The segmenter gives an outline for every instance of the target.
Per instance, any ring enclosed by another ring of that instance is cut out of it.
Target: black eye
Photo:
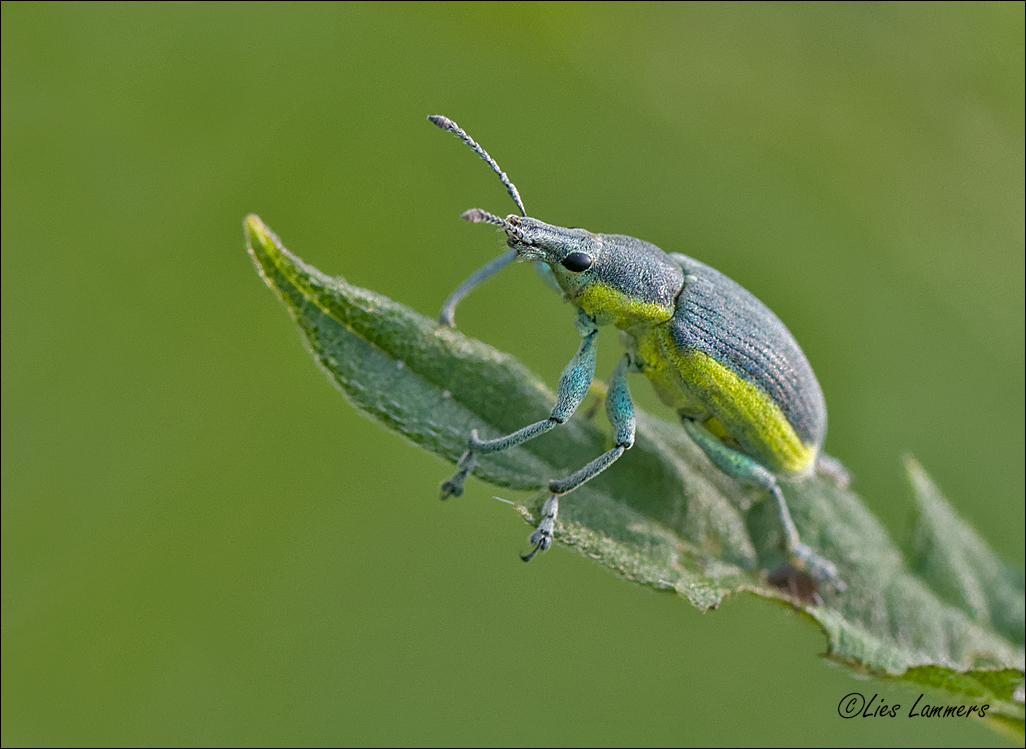
[[[568,270],[575,273],[579,273],[588,269],[593,262],[591,257],[587,254],[583,252],[572,252],[560,262]]]

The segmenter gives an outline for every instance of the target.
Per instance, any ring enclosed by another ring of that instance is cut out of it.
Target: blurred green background
[[[960,510],[1013,566],[1022,569],[1024,517],[1024,4],[522,5],[2,4],[2,739],[7,744],[338,744],[992,744],[996,736],[973,721],[840,720],[836,704],[852,690],[911,705],[917,693],[863,680],[819,658],[826,639],[786,608],[744,595],[703,616],[680,599],[632,585],[561,547],[525,567],[518,559],[530,530],[479,481],[460,500],[438,503],[437,486],[451,468],[358,416],[314,367],[285,311],[259,279],[243,247],[241,218],[255,211],[304,259],[431,315],[460,280],[503,247],[499,236],[457,220],[472,205],[503,214],[515,210],[493,173],[424,116],[446,113],[484,144],[519,187],[530,214],[550,222],[637,236],[710,263],[755,292],[791,327],[818,373],[831,411],[828,450],[849,465],[865,501],[900,540],[910,511],[898,457],[914,453]],[[461,329],[517,356],[552,384],[578,344],[570,312],[521,265],[471,295],[457,315]],[[614,333],[603,336],[599,372],[611,370],[620,349]],[[641,380],[634,389],[644,408],[665,414]]]

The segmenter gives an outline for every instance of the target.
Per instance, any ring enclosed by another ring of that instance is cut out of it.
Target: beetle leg
[[[474,288],[498,273],[515,260],[517,255],[516,250],[511,249],[490,261],[472,274],[457,287],[444,302],[439,315],[440,324],[447,327],[454,327],[454,315],[456,307],[465,296]]]
[[[508,435],[491,440],[483,441],[478,438],[476,430],[472,432],[467,450],[460,459],[456,474],[441,485],[441,499],[462,495],[464,480],[471,472],[476,462],[476,456],[502,451],[514,447],[549,431],[570,418],[588,392],[594,375],[597,346],[597,328],[594,322],[582,315],[578,322],[583,339],[577,352],[562,373],[557,392],[557,401],[548,418],[525,427]]]
[[[808,568],[809,573],[815,579],[832,583],[839,593],[846,588],[846,584],[840,580],[836,567],[833,563],[816,553],[808,546],[801,542],[779,485],[774,478],[774,483],[769,489],[777,501],[780,517],[787,537],[788,549],[792,556],[801,563],[799,568]]]
[[[853,479],[851,474],[837,458],[821,453],[818,457],[816,463],[816,472],[833,480],[839,488],[848,488],[852,482]]]
[[[554,530],[554,525],[558,512],[558,495],[552,494],[546,501],[542,509],[542,519],[536,530],[531,536],[529,541],[533,546],[532,550],[520,558],[525,562],[530,562],[539,551],[547,551],[551,546]]]
[[[555,495],[563,495],[569,493],[601,472],[618,459],[634,443],[636,423],[632,401],[627,382],[627,375],[631,365],[630,357],[625,354],[618,364],[609,382],[606,404],[607,417],[614,428],[614,447],[570,476],[550,482],[550,491]]]
[[[543,518],[529,540],[534,547],[531,552],[521,557],[524,561],[530,561],[539,550],[544,551],[551,546],[558,509],[558,498],[572,491],[596,476],[615,462],[634,443],[636,427],[635,415],[626,377],[632,366],[630,356],[625,353],[610,379],[606,401],[606,413],[614,429],[614,447],[593,460],[569,477],[551,481],[549,487],[551,494],[543,507]]]
[[[530,553],[521,557],[525,562],[530,561],[539,549],[544,551],[551,547],[554,530],[554,523],[558,513],[558,498],[574,490],[610,466],[623,454],[626,448],[618,445],[598,457],[570,476],[563,479],[550,481],[549,488],[551,494],[543,507],[543,517],[536,530],[530,537],[529,542],[535,547]]]
[[[847,586],[839,579],[836,567],[833,563],[818,554],[801,541],[781,490],[774,474],[751,458],[724,445],[701,426],[687,418],[682,418],[682,423],[691,438],[702,450],[714,465],[726,474],[745,483],[756,485],[770,492],[777,502],[780,519],[784,529],[788,551],[797,563],[797,567],[807,569],[814,578],[823,581],[830,581],[839,592]]]

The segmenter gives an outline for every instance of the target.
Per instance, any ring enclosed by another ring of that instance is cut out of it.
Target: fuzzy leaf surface
[[[1023,577],[1008,568],[953,510],[917,463],[907,466],[918,515],[910,563],[854,492],[821,475],[782,486],[802,540],[835,563],[848,587],[842,594],[826,587],[816,591],[807,576],[789,567],[778,518],[771,502],[716,470],[680,428],[639,412],[636,445],[611,469],[561,500],[556,539],[641,584],[674,590],[702,610],[715,608],[726,596],[743,591],[794,605],[816,622],[828,638],[828,656],[859,671],[929,689],[958,704],[990,704],[988,718],[1002,730],[1022,735],[1023,617]],[[511,356],[441,325],[386,297],[325,274],[297,257],[253,214],[244,221],[247,248],[262,278],[286,306],[315,362],[355,408],[411,442],[455,464],[473,428],[487,440],[547,417],[556,396],[548,387]],[[473,476],[497,486],[537,492],[515,506],[530,523],[538,514],[549,479],[567,475],[613,445],[610,434],[586,416],[589,402],[564,426],[511,450],[480,457]]]

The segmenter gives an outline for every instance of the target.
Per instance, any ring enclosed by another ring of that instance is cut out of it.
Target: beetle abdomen
[[[664,330],[673,353],[671,357],[688,394],[705,405],[708,413],[720,422],[727,435],[717,435],[745,453],[779,470],[799,473],[813,463],[826,435],[826,406],[820,386],[802,350],[782,322],[752,294],[720,272],[694,259],[675,254],[687,277],[673,317]]]

